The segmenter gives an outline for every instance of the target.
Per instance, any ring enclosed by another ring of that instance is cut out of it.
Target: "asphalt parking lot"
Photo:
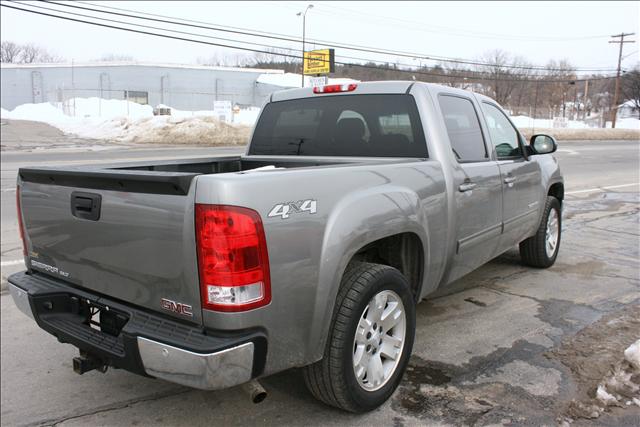
[[[70,364],[77,351],[69,345],[62,345],[17,310],[4,289],[1,296],[1,416],[3,425],[276,425],[557,425],[574,418],[572,425],[640,426],[640,407],[633,404],[610,408],[595,420],[577,410],[577,401],[589,405],[589,389],[598,382],[630,343],[640,338],[640,146],[638,142],[589,141],[562,144],[557,156],[567,180],[562,243],[557,263],[549,270],[536,270],[520,266],[517,250],[510,251],[454,284],[450,290],[421,303],[417,310],[417,333],[411,362],[400,388],[384,406],[368,414],[354,416],[317,403],[306,390],[299,372],[292,370],[262,380],[270,396],[262,403],[254,406],[239,388],[214,392],[197,391],[117,370],[76,376]],[[137,159],[190,157],[238,151],[234,149],[113,146],[89,141],[73,141],[57,134],[55,147],[44,148],[52,130],[33,125],[12,123],[2,126],[2,276],[23,268],[15,212],[15,176],[19,166],[31,164],[47,165]]]

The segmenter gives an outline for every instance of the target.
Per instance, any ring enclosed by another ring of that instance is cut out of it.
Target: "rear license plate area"
[[[64,318],[66,322],[81,324],[98,332],[117,337],[129,319],[128,314],[104,304],[74,295],[70,294],[53,294],[53,295],[34,296],[35,310],[39,318],[44,321],[56,319]]]

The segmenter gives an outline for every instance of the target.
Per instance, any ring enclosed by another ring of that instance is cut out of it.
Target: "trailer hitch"
[[[81,351],[79,356],[73,358],[73,371],[80,375],[93,370],[96,370],[102,373],[106,372],[109,366],[100,359],[85,352]]]

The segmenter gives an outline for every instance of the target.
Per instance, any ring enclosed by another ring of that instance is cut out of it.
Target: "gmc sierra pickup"
[[[544,269],[554,263],[560,246],[563,180],[555,157],[556,141],[547,135],[535,135],[527,143],[498,104],[485,96],[442,86],[412,82],[374,82],[288,90],[274,93],[263,107],[245,155],[146,163],[54,168],[21,168],[17,182],[17,203],[27,271],[10,276],[10,290],[16,305],[44,330],[81,350],[73,366],[79,374],[94,369],[104,372],[109,366],[202,389],[219,389],[241,384],[293,367],[302,367],[310,393],[327,404],[355,412],[368,411],[382,404],[398,386],[410,356],[414,338],[416,304],[438,288],[450,283],[518,244],[524,264]]]

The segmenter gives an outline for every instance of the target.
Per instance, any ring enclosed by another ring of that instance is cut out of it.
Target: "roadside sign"
[[[304,62],[303,73],[306,75],[325,75],[335,71],[335,64],[334,49],[325,49],[321,50],[317,50],[304,52]]]
[[[221,121],[227,122],[232,120],[232,105],[231,101],[214,101],[213,110],[214,116]]]
[[[320,76],[318,77],[310,77],[311,88],[312,87],[319,87],[324,86],[328,84],[328,77],[326,76]]]

